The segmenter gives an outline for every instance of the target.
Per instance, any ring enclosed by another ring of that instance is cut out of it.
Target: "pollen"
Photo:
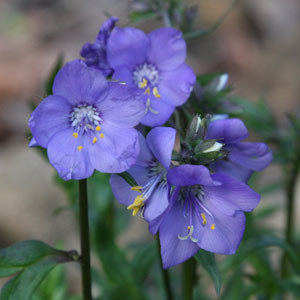
[[[79,133],[75,132],[71,135],[75,138],[78,138],[78,134]]]
[[[187,229],[190,230],[191,228],[191,226],[188,226]]]
[[[145,90],[145,94],[150,94],[150,88],[149,87]]]
[[[83,149],[83,145],[82,147],[81,145],[77,147],[78,151],[81,151]]]
[[[153,94],[156,98],[160,98],[161,96],[158,91],[157,87],[154,87],[153,90]]]
[[[102,128],[98,125],[95,129],[97,130],[95,131],[100,131],[101,129]]]
[[[97,141],[97,138],[95,136],[92,141],[94,145]]]
[[[210,228],[211,230],[215,230],[215,224],[212,224]]]
[[[100,138],[104,138],[104,134],[102,132],[100,135]]]
[[[141,186],[135,186],[131,187],[132,192],[133,191],[136,191],[141,192],[142,188]]]
[[[144,199],[142,195],[138,195],[135,199],[133,203],[126,208],[129,210],[133,210],[132,215],[135,216],[136,216],[140,209],[144,206],[144,202],[143,201]]]
[[[138,86],[140,87],[138,88],[145,88],[147,86],[148,82],[145,78],[140,82],[139,82]]]
[[[207,221],[206,217],[204,213],[201,213],[202,220],[202,224],[204,224],[204,226],[207,222]]]

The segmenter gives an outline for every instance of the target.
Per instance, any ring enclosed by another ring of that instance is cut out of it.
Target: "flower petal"
[[[68,128],[70,115],[72,108],[70,104],[65,100],[67,99],[57,96],[49,96],[45,98],[33,112],[29,121],[29,126],[31,130],[32,134],[38,145],[46,148],[50,139],[51,139],[53,135],[59,132]]]
[[[138,29],[129,27],[122,28],[116,27],[112,32],[108,41],[107,50],[107,55],[110,65],[114,68],[121,65],[126,65],[132,68],[138,64],[142,63],[146,61],[148,52],[150,47],[150,43],[149,39],[146,34],[142,31]]]
[[[149,54],[149,61],[153,63],[161,70],[165,71],[172,70],[183,64],[186,58],[186,44],[182,36],[181,32],[173,28],[166,27],[164,28],[160,28],[153,31],[149,34],[149,36],[151,43],[151,50]]]
[[[74,138],[72,135],[73,131],[70,129],[68,129],[55,134],[50,140],[47,147],[49,160],[52,165],[57,171],[60,177],[66,180],[74,179],[77,180],[87,178],[93,174],[94,168],[89,160],[88,151],[89,144],[90,142],[87,137],[82,137]],[[83,146],[81,151],[78,150],[77,146]]]
[[[170,210],[164,217],[159,229],[159,234],[161,246],[161,254],[164,268],[168,268],[175,265],[183,262],[193,256],[199,250],[199,246],[195,243],[188,239],[183,241],[178,238],[178,235],[182,233],[183,229],[186,229],[189,224],[189,218],[183,216],[182,208],[180,204],[175,203]]]
[[[146,201],[144,213],[144,217],[147,222],[151,222],[152,221],[161,215],[167,208],[169,204],[168,194],[168,190],[167,186],[163,186],[165,187],[156,187],[156,189],[152,192],[151,197],[149,197]]]
[[[176,130],[172,128],[168,127],[156,127],[149,132],[146,138],[146,141],[148,146],[158,161],[166,168],[170,166],[173,148],[174,148],[176,134]]]
[[[170,105],[179,106],[184,104],[187,100],[192,90],[195,83],[196,77],[192,69],[186,64],[182,64],[177,68],[171,71],[167,72],[161,72],[161,80],[158,85],[158,89],[164,102],[168,103]]]
[[[53,88],[53,94],[58,95],[67,99],[69,103],[73,105],[85,103],[88,104],[93,104],[98,101],[105,97],[107,90],[108,85],[106,80],[101,71],[94,68],[87,67],[85,63],[79,60],[75,60],[68,63],[60,70],[55,78]]]
[[[240,182],[234,178],[223,174],[213,174],[211,178],[223,184],[218,186],[210,187],[202,187],[205,194],[205,199],[212,202],[217,209],[224,214],[231,216],[235,214],[235,211],[240,210],[247,212],[252,211],[259,203],[260,199],[260,195],[254,191],[248,186],[244,183]]]
[[[200,165],[193,165],[185,164],[187,165],[182,165],[178,167],[176,167],[168,171],[167,175],[167,179],[170,184],[177,186],[189,186],[199,184],[206,186],[215,186],[221,184],[216,181],[213,180],[208,169],[208,168],[205,167]]]
[[[153,127],[162,125],[169,119],[173,112],[175,108],[174,106],[169,105],[162,100],[160,99],[153,99],[150,104],[150,108],[144,117],[141,122],[144,125]]]
[[[255,171],[261,171],[265,168],[271,163],[272,159],[272,153],[266,144],[262,143],[257,143],[246,142],[242,143],[237,143],[229,147],[228,148],[230,152],[229,155],[229,159],[235,163],[248,169]]]
[[[245,217],[244,212],[238,211],[232,216],[225,215],[221,213],[216,209],[214,211],[212,207],[208,207],[213,212],[215,228],[213,231],[209,226],[203,226],[200,219],[201,218],[193,219],[195,229],[194,233],[194,237],[198,239],[197,243],[199,247],[207,251],[219,254],[225,254],[227,255],[235,253],[242,239],[245,227]]]
[[[146,141],[143,135],[139,132],[138,133],[140,149],[139,155],[137,159],[136,164],[137,165],[145,167],[148,167],[149,163],[150,162],[154,159],[153,155],[150,150],[146,143]]]
[[[101,132],[96,143],[89,147],[89,153],[90,159],[94,167],[99,171],[105,173],[120,173],[127,170],[135,163],[138,156],[139,150],[138,136],[135,129],[127,129],[114,127],[103,123]],[[100,138],[102,134],[103,138]]]
[[[129,86],[135,86],[134,81],[133,83],[132,71],[128,66],[124,65],[119,65],[121,66],[117,66],[114,71],[113,76],[114,79],[120,81],[120,82],[124,82]]]
[[[253,171],[250,170],[242,167],[229,160],[221,160],[223,159],[219,160],[215,163],[210,166],[214,171],[218,173],[222,173],[227,175],[233,177],[238,180],[246,183],[250,178],[253,172]]]
[[[118,202],[122,204],[127,206],[133,203],[133,202],[135,198],[138,194],[138,192],[131,190],[131,187],[121,176],[112,174],[110,179],[110,183],[112,187],[112,191],[114,195]],[[134,167],[130,168],[129,172],[140,186],[143,186],[149,179],[148,174],[148,170],[145,168],[138,166],[132,166]]]
[[[208,125],[207,135],[206,138],[209,139],[220,139],[220,142],[225,144],[234,143],[242,140],[248,137],[248,131],[244,124],[241,120],[237,119],[219,119],[212,122]]]
[[[141,98],[141,94],[139,90],[135,88],[130,88],[126,85],[118,83],[110,83],[110,89],[105,101],[100,102],[96,105],[101,114],[102,119],[108,124],[110,124],[116,127],[127,128],[133,127],[139,123],[143,117],[145,109],[145,105]]]

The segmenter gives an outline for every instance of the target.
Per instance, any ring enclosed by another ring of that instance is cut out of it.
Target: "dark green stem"
[[[296,158],[294,162],[292,164],[292,170],[287,174],[288,180],[286,186],[287,211],[286,225],[285,234],[285,238],[287,243],[291,244],[293,240],[294,218],[294,213],[295,207],[294,207],[296,195],[295,196],[296,188],[296,183],[297,179],[300,169],[300,150],[298,154],[296,150]],[[282,258],[281,269],[281,273],[283,278],[287,276],[288,272],[288,262],[286,253],[284,253]]]
[[[193,288],[196,281],[196,261],[192,258],[183,263],[182,268],[183,266],[182,273],[182,287],[183,299],[186,300],[192,300],[193,298]]]
[[[165,291],[167,298],[165,299],[169,300],[171,300],[175,299],[173,297],[171,284],[170,280],[169,271],[163,268],[162,257],[161,259],[160,248],[160,244],[159,235],[157,234],[156,236],[158,248],[158,252],[160,265],[161,270],[163,279],[164,287],[165,287]]]
[[[82,179],[84,180],[79,180],[79,202],[80,224],[81,248],[81,259],[82,281],[82,288],[83,300],[92,300],[91,287],[91,278],[90,255],[90,243],[89,232],[88,209],[87,185],[87,179]]]

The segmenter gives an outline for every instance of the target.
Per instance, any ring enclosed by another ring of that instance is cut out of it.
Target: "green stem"
[[[287,176],[288,176],[288,179],[286,187],[287,210],[286,228],[285,233],[285,238],[287,243],[291,244],[293,240],[294,219],[294,215],[296,195],[295,196],[296,188],[296,183],[298,175],[300,171],[300,152],[296,151],[296,158],[294,162],[292,164],[292,169]],[[281,274],[284,279],[287,276],[288,272],[288,262],[286,253],[284,253],[282,258],[281,267]],[[300,150],[300,145],[299,148]]]
[[[183,263],[182,268],[183,266],[182,273],[182,287],[183,299],[186,300],[192,300],[193,298],[193,288],[196,281],[196,263],[194,259],[195,258],[192,258]]]
[[[166,300],[171,300],[175,299],[173,297],[171,284],[170,280],[169,271],[163,268],[162,257],[161,259],[160,248],[160,243],[159,236],[157,233],[156,238],[158,247],[158,251],[160,266],[162,274],[164,286],[165,288],[165,292],[167,296]]]
[[[89,232],[88,209],[87,185],[87,179],[79,180],[79,201],[80,221],[80,225],[81,247],[81,260],[82,282],[82,288],[83,300],[92,300],[91,287],[91,278],[90,255],[90,243]]]

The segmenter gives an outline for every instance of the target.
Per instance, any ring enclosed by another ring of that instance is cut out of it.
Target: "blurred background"
[[[142,9],[143,1],[115,0],[0,0],[0,193],[1,197],[0,222],[0,247],[4,246],[23,239],[41,239],[50,244],[54,244],[59,240],[63,240],[65,247],[79,249],[79,242],[76,236],[76,226],[71,212],[67,210],[56,216],[55,211],[67,204],[64,193],[55,185],[53,179],[54,169],[35,151],[27,147],[28,141],[26,137],[28,130],[27,123],[30,113],[29,101],[37,102],[45,96],[42,87],[59,54],[63,55],[65,61],[79,57],[80,48],[85,42],[94,40],[101,24],[106,18],[105,13],[119,17],[121,26],[127,24],[129,11]],[[255,101],[263,97],[269,103],[278,119],[285,123],[284,117],[287,111],[294,111],[300,108],[300,0],[241,0],[214,33],[188,42],[188,62],[197,74],[212,72],[228,72],[233,89],[233,94]],[[231,4],[233,0],[191,0],[184,3],[191,8],[191,14],[197,9],[195,28],[210,28]],[[122,236],[120,244],[137,239],[152,239],[145,224],[138,218],[132,218],[132,223]],[[279,178],[279,168],[271,166],[266,170],[261,184]],[[134,25],[148,32],[164,24],[159,21],[151,20]],[[283,205],[283,195],[278,192],[263,198],[261,205],[276,202]],[[279,212],[270,222],[280,230],[284,224],[283,214]],[[298,179],[297,198],[297,215],[300,216],[300,183]]]

